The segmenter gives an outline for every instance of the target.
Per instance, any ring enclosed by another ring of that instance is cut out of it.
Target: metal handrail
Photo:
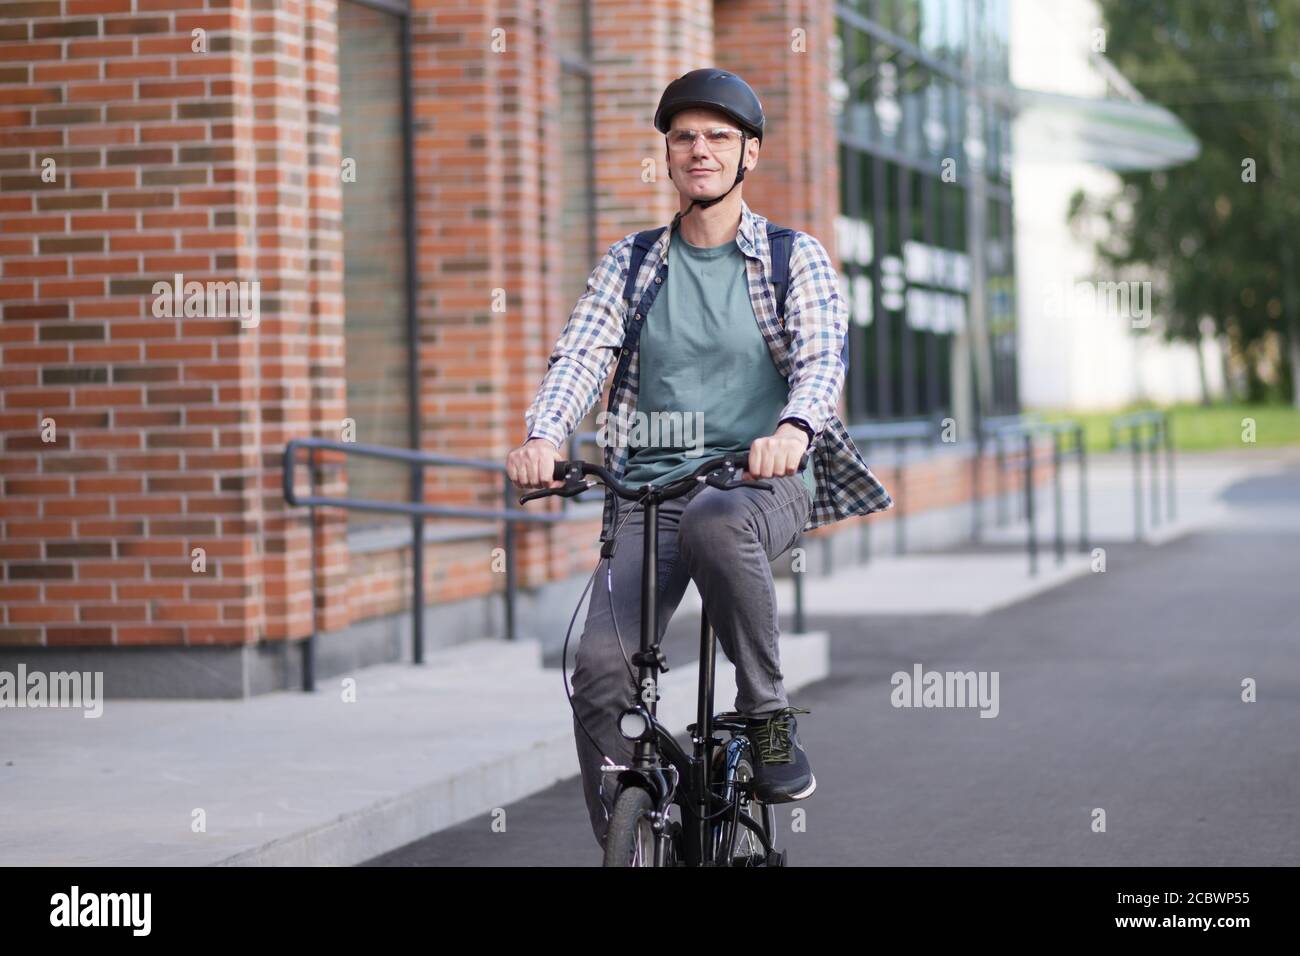
[[[504,523],[506,584],[504,594],[507,641],[515,639],[516,591],[514,524],[552,524],[588,519],[584,514],[533,513],[514,506],[510,479],[504,479],[503,492],[506,507],[501,510],[435,505],[421,501],[391,502],[316,494],[319,451],[402,463],[411,470],[411,496],[422,495],[425,467],[460,467],[506,476],[503,463],[413,450],[317,438],[290,439],[282,453],[282,490],[287,505],[310,508],[312,596],[312,631],[302,644],[302,680],[304,692],[315,690],[315,649],[319,626],[319,612],[317,608],[319,533],[316,509],[327,508],[411,516],[412,526],[412,573],[413,657],[416,664],[424,662],[424,520],[431,517],[500,521]],[[298,495],[295,481],[299,450],[306,450],[312,494]]]
[[[1132,452],[1134,497],[1135,541],[1141,541],[1143,532],[1142,479],[1141,455],[1143,451],[1150,451],[1151,492],[1152,529],[1160,525],[1159,490],[1159,449],[1162,444],[1166,453],[1166,520],[1173,521],[1176,515],[1176,497],[1174,467],[1174,453],[1171,418],[1165,411],[1150,410],[1113,417],[1109,424],[1110,450],[1115,451],[1120,447],[1122,434],[1128,432],[1128,444]],[[1143,441],[1144,430],[1149,426],[1151,430],[1147,439]]]
[[[1032,413],[1021,413],[986,417],[981,419],[975,433],[976,452],[972,459],[972,542],[979,543],[982,539],[983,521],[982,475],[985,443],[991,436],[995,436],[1010,426],[1030,425],[1039,422],[1038,417]],[[998,527],[1005,526],[1008,520],[1003,477],[1006,471],[1004,454],[1001,444],[996,442],[995,492],[996,522]],[[1022,513],[1019,517],[1024,518],[1022,498]]]
[[[996,419],[985,419],[977,433],[977,449],[975,459],[975,474],[979,475],[985,439],[991,438],[995,445],[997,489],[998,525],[1006,525],[1002,475],[1008,468],[1003,442],[1019,440],[1023,445],[1023,462],[1010,468],[1022,471],[1024,492],[1022,517],[1027,521],[1027,548],[1030,576],[1037,574],[1038,546],[1036,520],[1034,470],[1034,439],[1041,435],[1052,435],[1054,527],[1054,547],[1057,565],[1065,560],[1064,510],[1061,460],[1065,453],[1074,453],[1079,469],[1079,552],[1087,553],[1089,540],[1086,453],[1083,425],[1076,420],[1044,422],[1033,416],[1004,416]],[[975,506],[974,541],[980,541],[982,528],[982,508],[977,486],[973,499]]]
[[[941,431],[941,419],[928,418],[858,424],[846,427],[846,431],[855,445],[859,445],[864,459],[869,459],[872,446],[879,442],[891,442],[895,450],[895,465],[891,495],[896,503],[893,510],[896,554],[901,555],[906,552],[905,463],[908,442],[922,442],[932,445],[938,442]],[[864,563],[870,562],[871,548],[870,521],[859,521],[859,560]],[[824,540],[825,573],[830,574],[832,550],[829,537]]]

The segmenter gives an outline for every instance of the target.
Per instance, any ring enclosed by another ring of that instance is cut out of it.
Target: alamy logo
[[[96,893],[81,894],[77,885],[72,885],[70,893],[56,893],[51,898],[50,925],[57,927],[88,927],[127,926],[132,928],[135,936],[149,936],[151,925],[151,893]]]
[[[602,411],[597,414],[597,427],[596,440],[598,447],[647,447],[684,449],[687,458],[700,457],[703,453],[703,412],[657,411],[646,413],[639,411],[629,412],[625,405],[620,404],[616,412]]]
[[[899,670],[891,676],[891,704],[896,708],[925,707],[980,707],[980,718],[995,718],[999,711],[998,693],[999,671],[955,672],[923,671],[922,665],[918,663],[913,666],[912,674]]]
[[[1086,281],[1054,283],[1048,285],[1043,304],[1043,311],[1046,317],[1054,319],[1130,319],[1132,328],[1146,329],[1150,327],[1152,315],[1152,285],[1150,281],[1103,281],[1095,282]]]
[[[260,281],[184,282],[182,274],[176,273],[172,284],[162,281],[154,283],[152,290],[155,296],[152,306],[152,316],[160,318],[176,318],[191,317],[214,318],[238,317],[243,328],[256,328],[260,322]]]
[[[0,708],[54,707],[85,708],[84,718],[99,718],[103,711],[103,672],[53,672],[49,674],[39,671],[28,672],[25,663],[19,663],[16,674],[0,670]]]

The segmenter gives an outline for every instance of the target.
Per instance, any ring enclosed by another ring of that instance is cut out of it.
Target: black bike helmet
[[[764,128],[764,115],[760,100],[752,88],[739,75],[715,68],[704,68],[688,72],[670,83],[664,91],[654,117],[654,125],[659,132],[668,134],[673,114],[687,108],[706,108],[719,110],[735,121],[745,133],[753,136],[761,142]]]
[[[703,201],[693,200],[684,212],[674,215],[673,227],[696,206],[706,209],[724,198],[744,179],[744,136],[752,136],[762,143],[765,119],[760,100],[752,88],[736,74],[716,68],[704,68],[688,72],[670,83],[663,92],[654,119],[655,129],[666,135],[670,129],[672,116],[684,109],[701,108],[718,110],[732,119],[742,130],[741,154],[735,179],[731,187],[719,196]]]

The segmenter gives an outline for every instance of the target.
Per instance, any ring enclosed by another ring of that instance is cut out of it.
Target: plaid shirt
[[[895,502],[863,460],[836,413],[845,371],[839,357],[847,329],[847,312],[834,268],[822,244],[810,234],[798,232],[793,243],[784,328],[777,316],[770,281],[770,254],[765,218],[752,212],[744,200],[736,243],[745,255],[749,292],[757,322],[777,368],[790,384],[788,400],[779,417],[799,418],[811,427],[816,495],[803,532],[851,516],[889,510]],[[611,368],[622,355],[628,309],[623,294],[635,232],[613,244],[593,270],[559,338],[534,401],[525,414],[528,437],[545,437],[561,448],[600,395]],[[667,276],[671,228],[652,245],[638,273],[633,300],[635,321],[645,314]],[[628,357],[626,371],[609,396],[610,417],[635,413],[638,390],[638,351],[634,348]],[[628,446],[610,441],[603,446],[604,466],[621,481],[627,465]],[[606,489],[601,539],[609,535],[616,506],[615,495]]]

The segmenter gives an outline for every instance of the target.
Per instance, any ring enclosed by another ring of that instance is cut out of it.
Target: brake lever
[[[725,490],[729,490],[740,487],[754,487],[763,490],[773,490],[771,484],[765,481],[756,479],[740,480],[729,482],[720,477],[721,472],[714,472],[706,478],[705,483],[713,487]]]
[[[765,481],[756,479],[741,480],[729,483],[719,477],[723,472],[715,471],[705,479],[705,483],[717,488],[728,490],[744,486],[758,488],[762,490],[773,490],[771,484]],[[797,469],[800,473],[807,464],[812,451],[807,447],[801,456]],[[734,473],[734,468],[728,473]]]
[[[519,504],[522,505],[528,501],[539,498],[552,496],[563,497],[574,497],[594,486],[595,482],[591,480],[581,480],[574,482],[569,482],[559,488],[542,489],[526,493],[519,498]]]

